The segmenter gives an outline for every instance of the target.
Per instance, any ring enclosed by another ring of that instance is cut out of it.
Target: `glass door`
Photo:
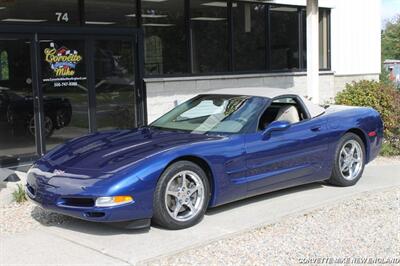
[[[41,36],[39,43],[39,53],[41,69],[41,75],[43,115],[43,138],[45,139],[47,151],[59,144],[73,138],[87,134],[89,131],[89,114],[87,77],[86,40],[82,38],[72,37],[61,37]]]
[[[36,159],[57,145],[75,137],[79,137],[91,132],[113,129],[129,129],[145,123],[145,93],[143,89],[143,60],[136,52],[138,45],[143,42],[142,37],[136,30],[122,28],[118,29],[119,35],[115,35],[115,30],[78,28],[64,30],[63,35],[57,28],[46,32],[39,28],[37,33],[28,34],[20,27],[21,34],[4,32],[0,38],[0,167],[13,166]]]
[[[62,37],[48,36],[40,36],[39,47],[39,52],[41,68],[41,78],[43,101],[43,133],[47,151],[55,146],[68,140],[77,137],[99,130],[121,129],[134,128],[137,124],[137,99],[135,53],[136,42],[134,36],[105,37],[93,35],[81,35],[69,36],[63,35]]]
[[[135,76],[135,55],[134,53],[135,43],[133,38],[119,38],[117,39],[96,39],[93,41],[94,61],[94,83],[96,99],[96,124],[98,130],[119,129],[125,129],[137,126],[136,83]]]
[[[31,48],[32,38],[9,38],[1,37],[0,40],[0,167],[4,167],[18,164],[25,160],[29,160],[36,155],[35,132],[35,113],[32,80],[31,57]]]

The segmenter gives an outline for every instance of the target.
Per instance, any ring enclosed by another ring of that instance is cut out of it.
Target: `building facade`
[[[399,87],[400,89],[400,60],[390,60],[390,59],[384,61],[383,65],[385,69],[389,74],[389,79],[395,83],[397,87]]]
[[[242,86],[251,87],[291,88],[305,94],[307,90],[307,16],[305,0],[230,1],[189,0],[8,0],[0,2],[0,167],[18,165],[38,157],[56,145],[75,137],[101,130],[129,128],[146,124],[178,103],[194,95],[211,89]],[[345,83],[361,79],[377,79],[380,72],[380,0],[351,0],[345,1],[319,0],[319,88],[320,102],[330,101]]]

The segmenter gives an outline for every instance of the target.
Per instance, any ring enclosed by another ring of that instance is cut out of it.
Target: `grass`
[[[17,189],[12,193],[13,199],[14,201],[18,203],[22,203],[26,201],[27,199],[25,190],[22,184],[17,184]]]

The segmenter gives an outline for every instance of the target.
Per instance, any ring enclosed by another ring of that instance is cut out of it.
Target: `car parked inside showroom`
[[[207,209],[245,198],[290,187],[314,182],[325,181],[338,186],[352,186],[361,178],[365,165],[377,156],[381,148],[383,133],[383,124],[378,112],[371,108],[338,106],[320,107],[299,94],[286,89],[256,88],[239,88],[213,91],[199,95],[179,105],[149,125],[135,129],[98,132],[71,140],[55,148],[35,163],[28,172],[27,193],[31,199],[46,209],[89,221],[119,224],[129,228],[146,228],[152,222],[169,229],[180,229],[192,226],[202,219]]]

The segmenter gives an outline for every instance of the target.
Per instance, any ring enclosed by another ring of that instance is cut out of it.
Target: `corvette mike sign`
[[[51,68],[52,75],[53,76],[42,80],[45,82],[54,82],[54,87],[74,86],[78,86],[78,81],[82,80],[86,80],[86,77],[77,76],[77,69],[78,65],[82,62],[83,58],[77,50],[70,49],[64,46],[57,48],[56,44],[52,42],[49,47],[44,49],[44,58]]]

